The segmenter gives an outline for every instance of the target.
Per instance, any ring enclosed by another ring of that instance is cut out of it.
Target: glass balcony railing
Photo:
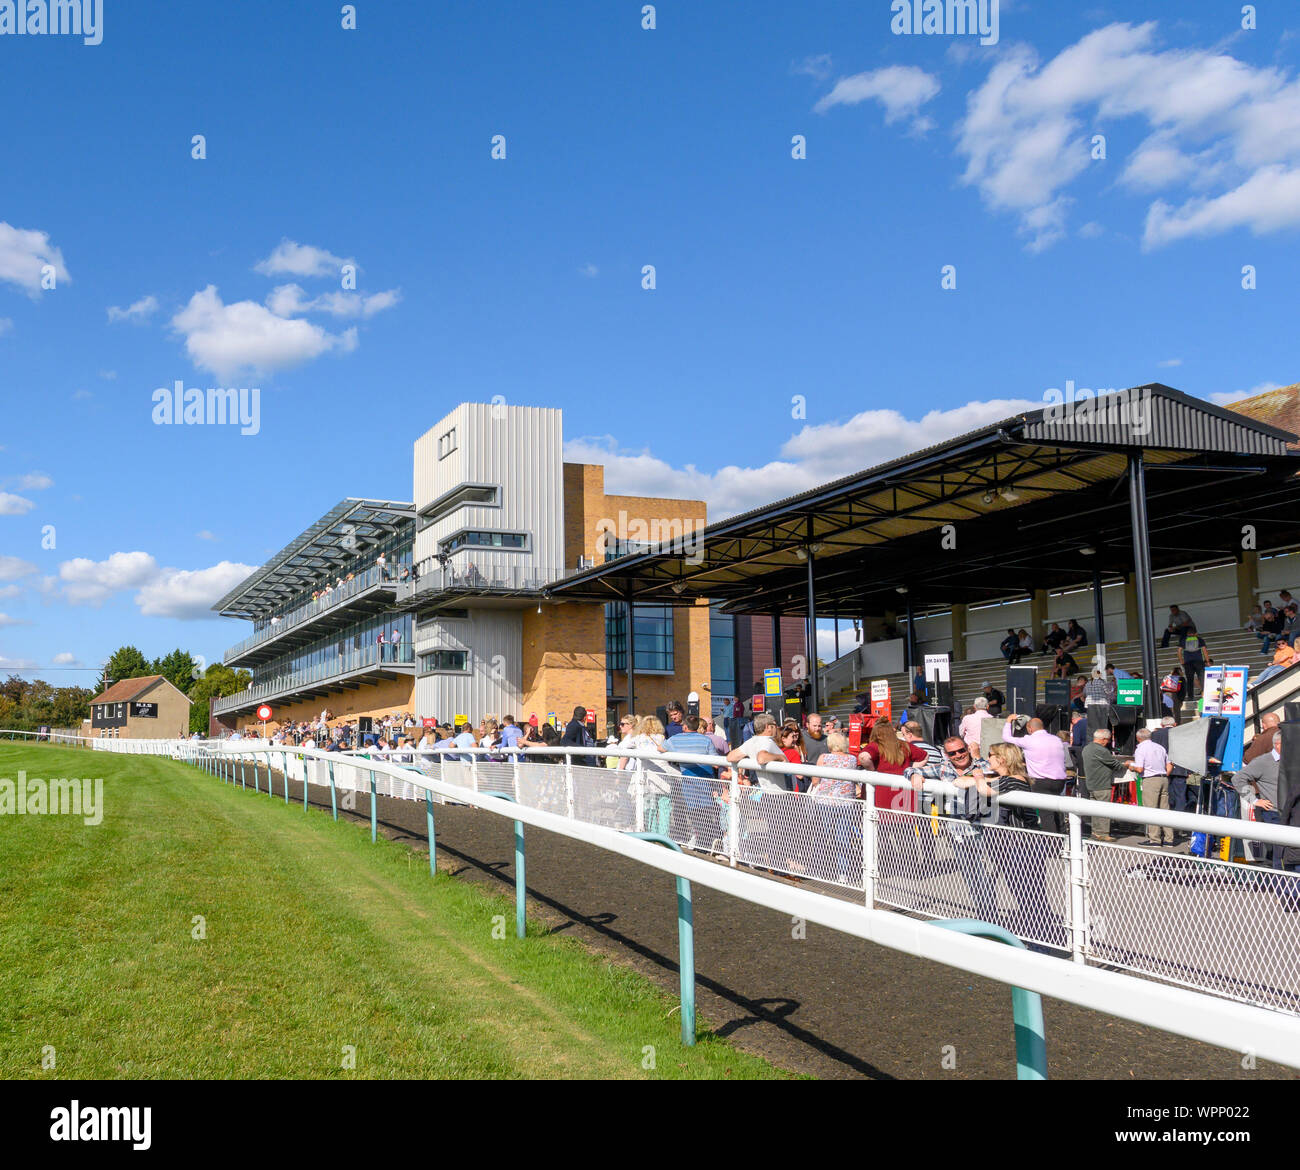
[[[225,651],[224,660],[228,665],[240,655],[253,647],[266,642],[295,627],[339,606],[350,599],[380,583],[396,585],[411,581],[411,573],[408,566],[388,566],[382,579],[378,566],[373,566],[339,586],[331,587],[319,597],[285,614],[273,617],[264,627]]]
[[[349,674],[361,669],[414,664],[413,646],[409,641],[396,644],[373,644],[338,655],[326,660],[253,685],[245,690],[216,701],[213,712],[220,714],[235,709],[242,709],[251,703],[278,698],[305,687]]]
[[[473,560],[464,559],[459,563],[442,563],[434,556],[416,565],[414,595],[421,598],[431,592],[465,591],[484,594],[499,593],[540,593],[545,585],[576,573],[579,569],[545,568],[530,564],[486,564],[480,567]],[[484,549],[485,555],[493,550]],[[465,549],[458,554],[463,558]]]

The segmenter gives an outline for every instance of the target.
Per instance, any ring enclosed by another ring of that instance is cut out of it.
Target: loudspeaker
[[[1037,706],[1034,713],[1044,724],[1045,729],[1055,733],[1069,728],[1069,710],[1068,705],[1061,705],[1051,702],[1047,702]]]
[[[1044,681],[1044,704],[1068,708],[1071,702],[1071,684],[1069,679],[1055,679],[1049,678]]]
[[[1197,719],[1168,729],[1168,757],[1174,765],[1202,775],[1219,771],[1219,766],[1208,763],[1211,758],[1221,760],[1225,751],[1229,729],[1229,721],[1225,718],[1212,716]]]
[[[372,717],[364,716],[358,717],[358,732],[362,734],[369,733],[373,730],[373,721]]]
[[[1007,705],[1003,714],[1013,713],[1031,715],[1035,706],[1037,668],[1030,666],[1010,666],[1007,671]]]
[[[1285,721],[1300,722],[1300,701],[1287,701],[1284,705],[1284,716]]]
[[[927,743],[938,747],[950,734],[950,712],[948,708],[923,705],[910,712],[922,728],[922,739]]]

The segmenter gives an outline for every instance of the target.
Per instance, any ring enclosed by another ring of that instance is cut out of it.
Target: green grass
[[[693,1049],[681,1047],[677,1001],[634,972],[531,925],[527,940],[515,940],[513,902],[445,875],[429,876],[427,859],[392,841],[370,842],[368,827],[241,790],[174,761],[37,745],[0,747],[0,777],[103,777],[105,814],[98,827],[71,816],[0,815],[0,1075],[5,1077],[750,1078],[786,1075],[706,1034]],[[504,916],[507,938],[493,939],[493,917]],[[55,1069],[41,1070],[45,1046],[54,1049]],[[355,1069],[344,1068],[346,1046],[355,1046]],[[653,1047],[655,1069],[644,1069],[646,1046]],[[201,914],[207,937],[192,937]]]

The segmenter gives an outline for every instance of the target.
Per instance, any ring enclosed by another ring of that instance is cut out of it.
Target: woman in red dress
[[[905,770],[914,764],[923,764],[927,758],[925,750],[900,740],[891,722],[879,719],[872,728],[869,741],[859,756],[860,765],[888,775],[902,776]],[[915,812],[915,798],[910,786],[902,789],[894,789],[882,786],[874,786],[876,808],[907,812]]]

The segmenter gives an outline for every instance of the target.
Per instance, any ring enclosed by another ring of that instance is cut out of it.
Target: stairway
[[[951,663],[954,704],[964,709],[982,692],[982,684],[986,679],[1005,695],[1007,663],[999,654],[996,658]],[[1208,631],[1203,634],[1214,664],[1243,664],[1250,666],[1252,679],[1272,660],[1261,653],[1258,639],[1245,629],[1223,631]],[[1107,662],[1134,673],[1142,670],[1140,645],[1137,640],[1107,644]],[[852,688],[843,688],[822,702],[822,712],[845,719],[858,701]],[[888,677],[893,709],[897,713],[905,704],[911,688],[911,675],[900,673]],[[1038,667],[1037,701],[1042,701],[1043,683],[1052,670],[1053,656],[1036,654],[1022,660],[1021,665]],[[1177,644],[1172,642],[1168,648],[1157,647],[1158,674],[1162,678],[1178,661]],[[1073,654],[1082,670],[1091,673],[1095,648],[1090,644]],[[859,692],[869,691],[868,679],[859,685]]]

